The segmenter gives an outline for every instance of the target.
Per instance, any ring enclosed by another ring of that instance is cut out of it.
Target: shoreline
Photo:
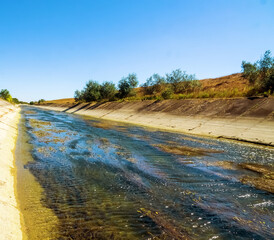
[[[17,173],[15,161],[15,151],[16,143],[18,135],[18,125],[20,117],[19,110],[20,112],[20,108],[4,101],[0,100],[0,157],[1,155],[0,164],[1,169],[0,180],[0,239],[11,240],[15,239],[19,240],[23,238],[23,234],[22,230],[21,219],[22,215],[19,209],[17,194]]]
[[[166,101],[158,102],[153,101],[131,102],[84,103],[69,106],[60,104],[34,106],[40,108],[87,116],[99,119],[121,122],[155,128],[160,130],[195,135],[224,139],[267,146],[274,147],[274,122],[273,113],[274,103],[273,99],[267,99],[268,102],[264,99],[254,102],[249,102],[246,107],[241,113],[238,109],[236,113],[228,113],[228,109],[236,106],[241,104],[243,100],[235,99],[236,103],[217,100],[220,102],[212,101],[198,101],[189,107],[187,100],[178,102],[172,101]],[[255,117],[256,112],[265,113],[259,117]],[[202,114],[200,109],[203,109]]]

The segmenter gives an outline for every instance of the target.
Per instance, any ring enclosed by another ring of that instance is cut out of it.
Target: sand
[[[12,105],[0,99],[0,170],[1,168],[0,177],[0,239],[6,240],[13,239],[19,240],[22,239],[22,233],[20,221],[20,212],[18,208],[15,191],[16,183],[16,174],[14,152],[15,147],[16,143],[17,131],[17,127],[19,120],[19,108]]]
[[[253,100],[245,99],[205,100],[186,100],[149,101],[123,102],[93,103],[88,104],[84,103],[70,106],[59,105],[57,104],[48,106],[44,105],[39,107],[46,109],[60,111],[94,117],[95,118],[118,121],[123,122],[157,128],[162,130],[213,137],[218,138],[230,139],[260,144],[274,146],[274,98],[267,99],[257,99]]]

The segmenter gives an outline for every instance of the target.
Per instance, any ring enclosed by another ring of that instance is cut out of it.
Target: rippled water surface
[[[23,201],[25,218],[30,218],[37,231],[34,234],[31,226],[27,226],[27,233],[32,239],[41,238],[41,233],[48,234],[50,239],[271,239],[273,235],[273,213],[274,207],[273,194],[240,182],[245,176],[256,177],[260,174],[240,167],[239,163],[258,163],[272,168],[274,160],[274,150],[211,139],[158,131],[135,126],[93,119],[30,107],[23,107],[22,112],[23,118],[21,131],[27,131],[27,148],[17,155],[17,163],[22,165],[21,172],[19,167],[19,175],[25,175],[24,171],[31,174],[41,189],[37,191],[24,177],[22,189],[29,189],[28,197],[18,197]],[[28,159],[22,160],[27,150],[31,153]],[[26,220],[26,226],[31,220]]]

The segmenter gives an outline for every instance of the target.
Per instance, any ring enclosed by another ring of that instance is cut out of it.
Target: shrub
[[[114,83],[110,82],[105,82],[101,85],[100,90],[101,98],[104,99],[109,99],[107,100],[113,99],[116,93],[116,88]]]
[[[45,102],[45,100],[44,99],[40,99],[39,101],[38,99],[38,104],[41,104]]]
[[[186,90],[186,86],[187,84],[183,82],[196,80],[195,75],[187,75],[185,71],[183,72],[179,69],[175,69],[177,70],[172,71],[172,73],[168,74],[166,74],[166,81],[171,85],[174,92],[175,93],[180,93]]]
[[[131,97],[132,96],[136,95],[134,88],[137,87],[138,83],[137,77],[136,74],[130,74],[126,77],[122,78],[119,82],[118,86],[119,90],[119,95],[118,93],[119,98]]]
[[[162,92],[165,89],[166,85],[166,81],[164,77],[162,77],[158,74],[154,74],[150,77],[149,77],[143,85],[143,86],[145,89],[145,93],[150,95]]]
[[[1,98],[9,102],[12,102],[12,97],[7,89],[2,89],[0,92],[0,98]]]
[[[171,99],[173,95],[173,90],[169,88],[165,90],[161,95],[163,98],[164,99]]]
[[[84,95],[83,91],[76,90],[74,94],[75,101],[78,102],[84,101]]]
[[[100,91],[101,87],[99,83],[95,81],[91,80],[86,84],[86,87],[84,88],[83,97],[85,101],[89,102],[93,101],[97,101],[101,99],[101,95]]]
[[[12,102],[16,104],[19,104],[21,102],[16,98],[12,98]]]
[[[258,91],[262,93],[262,92],[266,92],[273,93],[274,89],[274,59],[272,56],[271,58],[271,53],[269,50],[265,52],[263,57],[258,61],[253,64],[252,63],[243,61],[242,64],[242,68],[243,76],[247,78],[252,86],[254,86],[254,92]]]

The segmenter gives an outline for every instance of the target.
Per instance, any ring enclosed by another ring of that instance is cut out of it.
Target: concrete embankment
[[[8,103],[0,99],[0,170],[1,168],[0,177],[0,239],[7,240],[11,239],[16,240],[22,239],[22,234],[20,222],[20,213],[18,209],[18,205],[16,199],[15,186],[16,188],[16,175],[15,164],[14,151],[16,143],[17,131],[17,127],[19,119],[19,108]]]
[[[94,103],[68,104],[49,104],[38,106],[43,108],[94,117],[103,119],[119,121],[153,127],[165,130],[170,130],[185,133],[195,134],[221,138],[231,139],[256,143],[267,145],[274,146],[274,98],[267,98],[208,99],[173,100],[155,101],[150,100],[141,101]]]

